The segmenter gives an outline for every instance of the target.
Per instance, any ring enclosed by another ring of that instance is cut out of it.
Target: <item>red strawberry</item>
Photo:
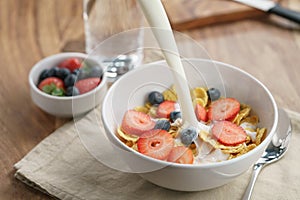
[[[173,138],[167,131],[158,129],[154,129],[149,131],[145,133],[138,139],[137,143],[138,151],[143,154],[160,160],[166,160],[168,156],[172,149],[174,145],[174,140]]]
[[[59,63],[58,67],[61,68],[66,68],[70,70],[72,73],[75,69],[79,69],[81,66],[81,60],[77,58],[70,58],[68,59],[67,59],[63,61],[60,63]]]
[[[75,83],[75,87],[79,90],[80,94],[82,94],[90,91],[95,88],[100,84],[101,80],[100,78],[95,78],[96,77],[92,78],[88,78],[80,80]]]
[[[212,128],[212,132],[213,136],[217,139],[217,141],[224,145],[232,146],[240,144],[246,141],[246,137],[247,135],[243,128],[229,121],[220,121],[216,123],[215,123]]]
[[[168,118],[170,117],[170,113],[175,110],[175,106],[176,102],[172,101],[165,101],[161,103],[160,103],[157,109],[157,113],[156,113],[158,118]]]
[[[178,147],[174,147],[170,153],[167,160],[170,162],[173,162],[183,164],[192,164],[194,159],[192,150],[184,146],[176,146]]]
[[[208,118],[211,120],[232,120],[237,115],[240,110],[240,104],[236,99],[232,98],[224,98],[212,102],[208,111]]]
[[[198,121],[202,121],[206,122],[208,118],[207,117],[207,112],[205,108],[201,105],[200,104],[196,104],[196,106],[195,110],[196,116],[198,120]]]
[[[122,121],[121,128],[126,134],[140,136],[147,131],[148,131],[154,128],[155,124],[155,122],[151,120],[150,116],[144,113],[133,110],[128,110],[125,114]]]
[[[64,94],[64,83],[61,79],[54,77],[48,77],[40,82],[38,86],[39,89],[48,94],[50,94],[56,96],[63,96]]]

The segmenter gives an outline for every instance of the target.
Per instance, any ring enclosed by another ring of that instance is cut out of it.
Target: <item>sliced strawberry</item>
[[[81,66],[81,61],[82,63],[81,59],[75,58],[70,58],[68,59],[67,59],[63,61],[60,63],[59,63],[58,67],[61,68],[66,68],[70,70],[72,73],[75,69],[79,69]]]
[[[165,130],[155,129],[156,130],[151,130],[145,133],[138,139],[137,143],[138,151],[143,154],[160,160],[166,160],[168,156],[172,149],[174,145],[174,140],[172,136],[166,131]]]
[[[80,80],[75,83],[75,87],[79,90],[80,94],[82,94],[90,91],[95,88],[100,84],[101,80],[100,78],[95,78],[96,77],[92,78],[88,78]]]
[[[193,154],[192,150],[184,146],[176,146],[178,147],[174,147],[170,153],[167,160],[170,162],[173,162],[183,164],[192,164],[194,160]]]
[[[148,131],[154,128],[155,124],[156,123],[152,120],[151,120],[150,116],[144,113],[133,110],[128,110],[125,114],[122,121],[121,128],[126,134],[140,136],[147,131]]]
[[[240,110],[240,104],[236,99],[232,98],[224,98],[212,102],[208,111],[208,119],[213,120],[232,120],[237,115]]]
[[[175,106],[176,102],[172,101],[165,101],[161,103],[160,103],[157,109],[157,113],[156,113],[158,118],[170,118],[170,113],[175,110]]]
[[[224,145],[232,146],[240,144],[246,141],[246,137],[247,135],[243,128],[229,121],[219,121],[214,124],[211,131],[212,131],[212,135],[217,139],[217,141]]]
[[[207,112],[205,108],[201,105],[200,104],[196,104],[196,106],[195,110],[196,116],[198,120],[198,121],[202,121],[206,122],[208,118],[207,117]]]

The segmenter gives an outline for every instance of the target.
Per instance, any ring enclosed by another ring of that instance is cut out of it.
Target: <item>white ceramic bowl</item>
[[[122,143],[116,136],[116,129],[121,123],[125,111],[138,105],[143,105],[147,94],[152,90],[162,90],[173,84],[173,78],[170,70],[164,61],[149,64],[140,67],[132,71],[125,75],[110,88],[103,102],[102,117],[107,136],[113,144],[127,151],[132,151],[133,156],[125,161],[130,167],[143,166],[145,167],[150,166],[154,168],[148,172],[138,174],[142,177],[157,185],[174,190],[185,191],[199,191],[214,188],[228,183],[243,173],[257,161],[270,141],[276,129],[278,116],[276,104],[271,94],[264,85],[255,78],[247,73],[233,66],[219,62],[212,62],[207,60],[195,59],[191,59],[183,62],[188,80],[191,88],[198,86],[206,86],[210,87],[223,88],[222,96],[235,97],[241,102],[251,105],[253,109],[260,119],[259,126],[266,127],[268,131],[267,135],[263,142],[257,147],[251,151],[241,156],[234,159],[215,163],[209,163],[197,165],[186,165],[169,163],[151,158],[134,151]],[[217,68],[220,73],[216,73]],[[221,75],[222,81],[220,80]]]
[[[94,89],[86,93],[77,96],[69,97],[63,97],[53,96],[45,93],[38,89],[37,84],[40,73],[45,69],[48,69],[58,65],[59,63],[68,58],[74,57],[88,60],[88,62],[98,65],[96,61],[90,58],[86,54],[80,53],[60,53],[55,55],[50,56],[43,59],[34,65],[29,74],[29,80],[31,97],[34,103],[40,108],[44,111],[52,115],[60,117],[69,117],[78,116],[82,114],[86,113],[101,103],[105,95],[107,90],[106,78],[104,75],[100,84]]]

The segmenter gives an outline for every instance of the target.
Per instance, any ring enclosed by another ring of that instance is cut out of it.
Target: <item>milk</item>
[[[170,68],[172,69],[174,80],[174,84],[177,93],[180,106],[181,107],[182,117],[184,121],[184,126],[193,126],[198,128],[207,130],[207,127],[203,124],[199,123],[196,118],[192,101],[190,94],[190,90],[188,86],[184,70],[178,51],[174,36],[167,16],[163,6],[160,0],[139,0],[139,2],[146,18],[153,29],[152,30],[154,35],[157,40],[160,47]]]

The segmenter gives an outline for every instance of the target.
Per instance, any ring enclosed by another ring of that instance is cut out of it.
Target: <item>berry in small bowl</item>
[[[60,54],[53,55],[43,59],[34,65],[29,74],[29,80],[32,98],[34,103],[43,110],[49,114],[61,117],[68,117],[77,116],[85,113],[99,105],[107,90],[106,79],[103,73],[103,69],[97,62],[83,53],[58,53]]]

